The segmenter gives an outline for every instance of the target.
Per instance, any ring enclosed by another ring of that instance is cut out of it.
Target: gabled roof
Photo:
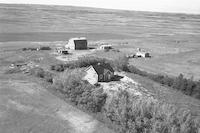
[[[105,69],[110,71],[113,72],[114,72],[113,68],[108,64],[99,64],[99,63],[96,65],[92,65],[95,70],[96,71],[98,75],[103,74]]]

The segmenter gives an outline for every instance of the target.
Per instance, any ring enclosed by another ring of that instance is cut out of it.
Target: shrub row
[[[32,51],[36,51],[38,49],[36,48],[22,48],[22,51],[28,51],[28,50]]]
[[[104,110],[102,113],[107,122],[108,123],[112,124],[115,129],[121,133],[199,133],[200,129],[200,121],[199,117],[195,117],[190,111],[183,109],[179,109],[174,106],[159,102],[152,98],[148,97],[140,97],[140,98],[132,96],[125,90],[121,90],[109,101]]]
[[[131,65],[128,65],[128,58],[124,57],[126,56],[121,56],[116,60],[111,60],[94,57],[82,57],[77,60],[78,61],[73,61],[67,64],[61,64],[53,65],[51,66],[51,70],[55,70],[56,71],[61,72],[68,68],[76,68],[85,67],[99,63],[107,63],[111,65],[114,69],[120,71],[122,70],[128,72],[134,73],[148,78],[161,84],[166,85],[173,88],[183,92],[185,94],[191,96],[195,98],[200,99],[200,81],[193,81],[193,79],[188,79],[184,78],[182,74],[175,78],[164,75],[158,74],[153,74],[143,71],[142,71],[135,67]]]
[[[75,105],[87,111],[97,115],[98,113],[98,118],[102,120],[105,123],[113,127],[117,132],[122,133],[198,133],[200,130],[200,122],[199,117],[195,118],[193,114],[189,111],[184,109],[179,109],[174,106],[158,101],[152,98],[143,96],[141,97],[136,97],[132,95],[126,90],[121,90],[111,97],[107,99],[107,95],[104,93],[102,88],[98,88],[89,84],[85,81],[81,80],[83,74],[77,69],[67,69],[66,71],[55,78],[53,84],[53,88],[66,96],[64,97]]]
[[[78,59],[79,60],[69,62],[66,64],[59,64],[53,65],[51,66],[51,70],[55,70],[56,71],[61,72],[68,68],[72,69],[76,68],[87,67],[91,65],[96,65],[98,63],[108,63],[109,61],[105,59],[101,58],[91,57],[82,57]]]
[[[73,103],[75,105],[83,109],[93,113],[101,112],[101,110],[104,105],[106,101],[106,97],[107,97],[106,93],[104,93],[102,88],[97,88],[88,83],[89,82],[83,81],[81,80],[82,76],[82,74],[80,70],[76,69],[68,69],[62,74],[54,79],[53,86],[55,89],[65,95],[66,99]]]
[[[42,50],[50,50],[52,49],[48,46],[43,46],[38,49]]]
[[[87,67],[91,65],[96,65],[98,63],[106,64],[110,64],[114,69],[119,70],[126,70],[128,62],[128,58],[127,58],[124,56],[120,57],[116,60],[109,60],[104,58],[100,58],[91,56],[89,57],[82,57],[75,61],[72,61],[66,64],[59,64],[53,65],[51,66],[51,70],[55,70],[56,71],[61,72],[68,68],[72,69],[76,68]]]
[[[38,48],[22,48],[22,51],[29,51],[27,50],[33,51],[37,51],[38,49]],[[40,50],[50,50],[52,49],[48,46],[41,46],[43,47],[39,47],[39,49]]]
[[[200,81],[194,81],[193,78],[188,79],[186,78],[181,74],[177,77],[171,77],[164,75],[158,74],[154,74],[148,73],[144,71],[142,71],[137,68],[133,66],[129,66],[127,70],[129,72],[137,74],[142,76],[147,77],[152,80],[164,85],[166,85],[175,89],[181,91],[185,94],[191,96],[195,98],[200,99]]]

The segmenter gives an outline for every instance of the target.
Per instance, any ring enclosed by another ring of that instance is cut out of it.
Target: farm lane
[[[0,83],[0,132],[5,133],[9,133],[13,132],[18,133],[35,133],[39,132],[48,133],[81,133],[111,133],[114,132],[104,126],[104,125],[87,114],[77,109],[63,101],[46,90],[39,85],[38,84],[20,80],[1,80]]]

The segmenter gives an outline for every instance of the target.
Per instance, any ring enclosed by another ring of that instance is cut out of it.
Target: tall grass
[[[121,90],[123,91],[118,92],[111,100],[104,110],[104,115],[111,124],[121,133],[198,133],[200,130],[200,121],[199,117],[195,117],[189,110],[183,109],[179,109],[172,105],[167,104],[163,102],[160,102],[150,97],[137,97],[131,96],[127,91]]]

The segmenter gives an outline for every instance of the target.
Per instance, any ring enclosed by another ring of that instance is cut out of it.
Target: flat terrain
[[[184,14],[170,14],[166,13],[144,12],[101,9],[77,7],[65,6],[53,6],[31,5],[12,5],[0,4],[0,42],[31,41],[35,42],[54,41],[66,41],[71,37],[84,36],[91,40],[108,40],[122,42],[128,42],[128,45],[118,45],[118,48],[126,53],[134,53],[137,47],[139,47],[149,52],[153,58],[149,60],[139,59],[141,60],[131,60],[130,63],[133,64],[142,69],[150,72],[168,74],[176,77],[178,74],[182,73],[189,78],[193,76],[196,80],[200,79],[200,71],[199,67],[200,61],[199,55],[200,51],[200,15]]]
[[[48,91],[37,84],[36,83],[24,80],[1,80],[0,83],[0,131],[3,133],[9,133],[13,132],[18,133],[30,133],[28,132],[36,133],[40,132],[47,133],[64,133],[62,132],[71,133],[111,133],[112,131],[107,128],[101,123],[96,120],[87,114],[77,109],[66,103],[50,93]]]
[[[21,48],[28,47],[49,46],[53,48],[56,46],[65,45],[68,39],[72,37],[83,36],[87,37],[90,46],[96,47],[102,43],[107,43],[112,44],[114,49],[117,49],[121,52],[113,51],[108,52],[100,51],[91,52],[94,56],[116,59],[121,55],[134,54],[138,47],[150,53],[152,57],[147,59],[139,58],[130,59],[129,63],[138,67],[138,68],[149,72],[167,74],[171,76],[176,76],[181,72],[188,78],[193,76],[195,80],[200,80],[200,15],[173,14],[146,12],[111,10],[62,6],[21,5],[12,5],[0,4],[0,132],[7,133],[14,132],[18,133],[25,132],[42,132],[46,133],[53,132],[61,133],[65,132],[74,133],[112,133],[112,131],[103,125],[103,124],[87,114],[73,107],[46,90],[46,86],[40,79],[36,79],[26,74],[19,73],[9,74],[5,74],[10,64],[16,62],[32,62],[49,71],[50,65],[63,62],[55,58],[54,51],[22,51]],[[157,99],[168,103],[177,105],[179,107],[188,108],[199,114],[200,106],[199,100],[194,99],[174,90],[160,85],[148,79],[133,74],[127,75],[140,84],[141,90],[137,89],[138,94],[146,92],[139,92],[145,90]],[[116,89],[117,85],[120,89],[120,84],[114,84],[105,84],[105,88]],[[76,58],[89,52],[76,52]],[[135,86],[128,86],[134,88]]]

